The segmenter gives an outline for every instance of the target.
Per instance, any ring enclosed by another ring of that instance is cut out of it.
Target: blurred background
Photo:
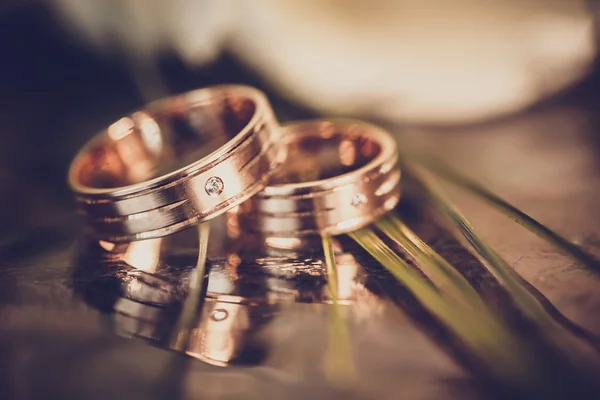
[[[81,229],[66,183],[66,171],[74,154],[91,136],[121,116],[158,97],[219,83],[248,83],[266,91],[281,121],[318,116],[343,115],[369,119],[390,128],[404,149],[429,152],[485,184],[528,213],[596,254],[600,243],[600,143],[599,139],[600,71],[597,66],[598,2],[567,0],[442,1],[438,0],[171,0],[4,0],[0,6],[0,305],[3,317],[2,346],[11,355],[2,363],[3,378],[25,391],[37,374],[24,367],[39,348],[18,345],[22,332],[60,332],[59,342],[100,330],[85,305],[74,302],[70,286],[62,271],[73,263],[74,247]],[[564,313],[594,333],[600,333],[600,299],[596,278],[472,199],[453,193],[453,199],[505,258]],[[166,355],[130,347],[127,354],[142,354],[164,361]],[[10,371],[14,362],[23,382]],[[152,371],[139,380],[151,379]]]
[[[318,0],[300,1],[179,0],[168,2],[157,0],[42,1],[6,0],[1,8],[1,81],[4,97],[15,108],[26,110],[28,123],[44,125],[45,130],[27,129],[18,133],[5,128],[3,137],[42,152],[36,159],[51,165],[19,165],[18,171],[33,169],[35,175],[56,170],[57,163],[67,163],[77,147],[94,132],[119,115],[163,95],[221,82],[243,82],[260,86],[283,105],[312,114],[359,116],[399,125],[448,127],[470,125],[506,118],[584,86],[588,97],[596,92],[595,73],[597,27],[594,3],[583,1],[505,1],[498,3],[475,1]],[[18,163],[22,156],[9,149],[2,157],[2,163]],[[7,127],[20,123],[24,116],[3,112]],[[64,156],[58,157],[46,146],[59,146]]]

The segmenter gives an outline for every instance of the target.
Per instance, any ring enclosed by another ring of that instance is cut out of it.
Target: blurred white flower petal
[[[176,0],[168,2],[157,0],[102,0],[91,2],[72,0],[53,0],[98,43],[113,31],[128,47],[141,52],[152,53],[169,48],[178,52],[186,60],[200,65],[214,59],[224,48],[231,51],[280,91],[282,95],[321,112],[351,114],[405,122],[444,124],[467,123],[501,116],[524,109],[568,87],[586,75],[596,55],[593,16],[583,0],[505,0],[501,2],[469,0],[452,1],[430,0],[252,0]],[[107,6],[130,16],[127,24],[97,10]]]

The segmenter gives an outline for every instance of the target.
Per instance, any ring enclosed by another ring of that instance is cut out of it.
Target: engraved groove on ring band
[[[107,210],[103,210],[99,207],[95,207],[93,211],[96,214],[112,214],[115,212],[114,208],[118,208],[121,213],[128,214],[132,214],[141,213],[145,211],[150,211],[157,208],[166,207],[174,203],[179,202],[183,193],[173,194],[173,199],[166,196],[170,194],[168,190],[174,188],[169,188],[161,193],[160,199],[153,198],[149,198],[145,201],[146,192],[137,197],[132,197],[125,199],[117,199],[109,204],[112,206]],[[270,152],[277,152],[276,145],[271,142],[267,142],[261,151],[252,158],[239,170],[238,174],[244,173],[247,169],[252,168],[253,163],[258,159],[265,156]],[[121,208],[119,207],[124,201],[129,202],[133,202],[132,207],[127,207]],[[193,182],[199,176],[195,176],[188,179]],[[182,187],[177,187],[174,191],[181,191]],[[89,207],[83,210],[89,212]],[[85,204],[90,207],[90,203]],[[155,208],[145,208],[151,206]],[[92,205],[96,206],[97,204]]]
[[[99,218],[105,218],[104,221],[113,221],[111,220],[119,221],[126,220],[129,215],[133,217],[130,219],[135,219],[137,214],[142,215],[147,212],[162,209],[167,209],[172,206],[188,201],[190,199],[186,199],[182,200],[179,200],[166,203],[163,205],[156,207],[157,202],[154,203],[155,208],[137,212],[130,212],[133,210],[128,210],[129,212],[126,216],[104,217]],[[255,157],[251,159],[248,163],[244,165],[244,168],[239,171],[238,174],[257,172],[257,171],[248,171],[255,167],[256,167],[258,162],[262,160],[264,156],[268,152],[272,150],[276,150],[273,145],[269,145],[264,151],[260,153]],[[270,169],[274,167],[274,165],[270,165],[265,168]],[[229,199],[227,198],[222,201],[226,201]]]
[[[215,206],[201,213],[197,213],[193,204],[189,199],[179,202],[176,208],[166,210],[170,205],[156,209],[140,213],[142,217],[130,219],[123,215],[122,220],[116,219],[109,221],[105,220],[107,219],[91,222],[100,232],[116,235],[120,238],[124,238],[133,231],[145,230],[149,233],[158,232],[170,226],[177,227],[171,222],[177,217],[172,215],[174,213],[185,216],[190,220],[190,225],[194,224],[202,220],[206,215],[222,213],[222,209],[226,207],[228,202],[235,201],[244,197],[248,198],[256,192],[257,184],[252,184],[244,189],[236,195],[216,204]],[[258,157],[251,166],[259,167],[260,162],[264,160]],[[117,233],[114,229],[120,226],[122,234]],[[266,182],[261,181],[256,183],[264,184]],[[145,234],[139,237],[147,237]],[[196,218],[191,216],[197,214]],[[273,164],[270,169],[274,169]]]
[[[111,194],[108,198],[106,194],[80,194],[75,198],[82,203],[89,204],[114,203],[114,199],[122,200],[126,200],[131,198],[135,198],[158,191],[166,190],[178,185],[184,178],[192,178],[205,172],[211,169],[217,164],[219,164],[231,157],[231,154],[224,154],[222,157],[206,166],[204,166],[200,169],[192,169],[184,171],[178,176],[173,176],[174,179],[164,184],[157,182],[156,184],[137,192],[124,195],[117,195]],[[257,140],[251,135],[238,146],[236,146],[232,149],[243,150],[250,145],[249,144],[245,146],[241,144],[248,143],[253,143]],[[261,149],[265,143],[270,143],[269,139],[265,139]],[[251,159],[254,152],[247,156]],[[246,157],[246,152],[241,154]],[[265,130],[261,130],[261,132],[268,132]]]
[[[305,193],[295,194],[271,194],[268,189],[257,195],[260,199],[276,200],[293,200],[312,199],[329,195],[333,193],[342,191],[349,188],[353,188],[357,186],[357,182],[353,182],[327,189],[310,191],[310,188],[306,188]],[[385,179],[382,185],[386,183],[391,178],[387,176],[380,176],[379,179]],[[401,173],[398,171],[392,179],[396,180],[396,175],[399,182]],[[363,183],[372,183],[373,179],[367,181],[363,181]]]
[[[360,178],[360,180],[352,179],[347,177],[343,177],[337,182],[333,182],[319,183],[319,185],[314,187],[298,187],[293,189],[294,193],[290,194],[288,189],[283,189],[287,186],[294,186],[292,185],[287,185],[269,186],[262,192],[258,194],[258,197],[263,198],[282,198],[294,199],[311,198],[322,193],[328,193],[337,191],[346,186],[353,186],[357,184],[357,182],[370,183],[372,182],[374,176],[382,179],[386,179],[386,177],[379,174],[375,171],[373,171]],[[394,160],[394,156],[397,157],[398,153],[395,151],[388,162],[393,165],[397,163]],[[285,193],[280,192],[285,191]]]
[[[338,211],[338,209],[329,207],[328,208],[314,207],[311,210],[298,212],[299,211],[285,211],[269,212],[264,209],[260,209],[261,216],[268,217],[276,218],[283,217],[290,217],[315,216],[329,212],[333,212]],[[378,200],[382,199],[385,202],[388,198],[383,196],[392,193],[392,195],[400,189],[400,184],[399,179],[390,189],[390,190],[383,195],[372,198],[370,200],[368,203],[372,205],[377,205],[382,202]],[[369,208],[373,208],[371,205]]]
[[[181,222],[155,229],[136,233],[136,240],[143,240],[164,236],[173,232],[187,228],[198,223],[201,218],[199,217],[194,217]],[[250,198],[263,188],[260,184],[266,184],[267,179],[263,177],[263,180],[254,184],[253,188],[247,192],[245,196],[240,196],[236,200],[242,202]],[[131,234],[124,234],[122,235],[117,235],[111,236],[111,240],[118,242],[126,242],[131,240]],[[227,211],[226,205],[215,211],[215,215],[219,215]]]
[[[350,219],[337,223],[336,226],[342,224],[348,228],[355,227],[360,227],[364,222],[379,218],[384,214],[392,210],[399,199],[400,195],[399,194],[389,199],[385,202],[391,204],[385,204],[369,213],[369,217],[361,216]],[[322,230],[316,228],[281,230],[270,230],[261,228],[263,233],[267,235],[272,234],[285,237],[285,236],[294,237],[301,235],[318,234]]]
[[[240,225],[250,230],[264,234],[267,241],[274,238],[297,238],[302,235],[323,234],[335,235],[345,233],[369,224],[396,206],[401,196],[401,173],[398,163],[398,151],[395,139],[390,133],[374,125],[356,120],[315,120],[296,122],[283,127],[282,132],[288,147],[297,150],[296,159],[291,158],[289,174],[284,170],[276,177],[274,182],[250,200],[238,216]],[[303,179],[303,157],[314,160],[318,163],[308,168],[324,179]],[[336,160],[329,158],[335,153]],[[282,183],[277,182],[278,177],[282,178]]]
[[[264,188],[277,166],[281,163],[283,147],[279,145],[280,133],[277,121],[265,95],[259,90],[247,86],[229,85],[202,89],[165,98],[150,104],[145,109],[129,114],[106,128],[84,146],[72,162],[69,171],[69,184],[74,193],[78,210],[87,215],[88,225],[100,239],[116,242],[160,237],[214,217],[238,205]],[[157,145],[145,135],[146,121],[159,140]],[[213,177],[220,180],[215,190],[206,191],[206,182]],[[224,143],[214,151],[217,139]],[[194,160],[186,165],[186,159]]]

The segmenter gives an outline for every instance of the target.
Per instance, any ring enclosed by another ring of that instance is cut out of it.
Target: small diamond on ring
[[[365,195],[361,193],[358,193],[353,197],[351,201],[351,205],[354,207],[358,207],[363,204],[367,203],[367,199]]]
[[[212,312],[211,316],[213,320],[218,322],[221,321],[225,320],[228,316],[228,312],[226,310],[222,309],[217,309]]]
[[[216,196],[222,193],[224,188],[224,184],[221,178],[214,176],[213,176],[206,181],[205,188],[206,193],[211,196]]]

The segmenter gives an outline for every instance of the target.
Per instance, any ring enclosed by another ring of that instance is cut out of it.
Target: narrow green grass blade
[[[198,224],[199,245],[198,257],[195,269],[190,279],[189,291],[186,298],[176,327],[170,342],[170,347],[178,351],[185,351],[187,347],[193,324],[198,315],[198,309],[201,302],[200,298],[203,287],[206,264],[210,227],[209,223]]]
[[[518,307],[530,318],[535,321],[543,332],[559,332],[563,329],[583,339],[597,350],[600,349],[599,339],[571,321],[563,315],[549,302],[541,297],[533,287],[516,273],[500,255],[476,233],[473,227],[463,214],[451,204],[443,192],[432,179],[427,178],[424,174],[412,173],[420,179],[424,189],[427,193],[429,199],[437,210],[452,222],[458,229],[462,236],[486,262],[489,270],[508,291]]]
[[[595,272],[600,274],[600,263],[592,256],[573,243],[528,215],[490,191],[482,185],[458,172],[450,167],[428,157],[419,157],[417,163],[440,177],[457,186],[473,194],[512,220],[548,242],[558,251],[574,258],[577,262]]]
[[[329,345],[324,362],[324,370],[327,377],[335,386],[343,387],[347,387],[353,384],[357,379],[357,374],[352,355],[352,351],[349,334],[348,330],[343,320],[338,297],[339,290],[337,270],[334,252],[331,237],[322,234],[322,243],[325,259],[327,281],[333,305],[331,312],[331,319]]]
[[[457,304],[448,301],[434,287],[415,271],[397,254],[391,249],[371,229],[363,228],[348,235],[369,253],[416,297],[423,306],[427,309],[446,326],[482,360],[499,379],[506,379],[516,384],[528,386],[539,381],[539,370],[533,366],[534,362],[529,356],[530,352],[503,327],[501,323],[483,309],[469,310],[468,312]]]
[[[463,302],[465,306],[473,307],[476,306],[485,308],[482,300],[479,295],[464,277],[442,257],[424,242],[394,214],[390,213],[376,224],[379,229],[398,244],[412,257],[419,263],[422,270],[436,285],[441,290],[449,295],[456,301]]]
[[[339,292],[337,274],[337,264],[336,264],[332,240],[330,236],[322,235],[322,244],[323,248],[326,267],[327,281],[329,288],[333,304],[337,306],[338,304],[338,294]]]

